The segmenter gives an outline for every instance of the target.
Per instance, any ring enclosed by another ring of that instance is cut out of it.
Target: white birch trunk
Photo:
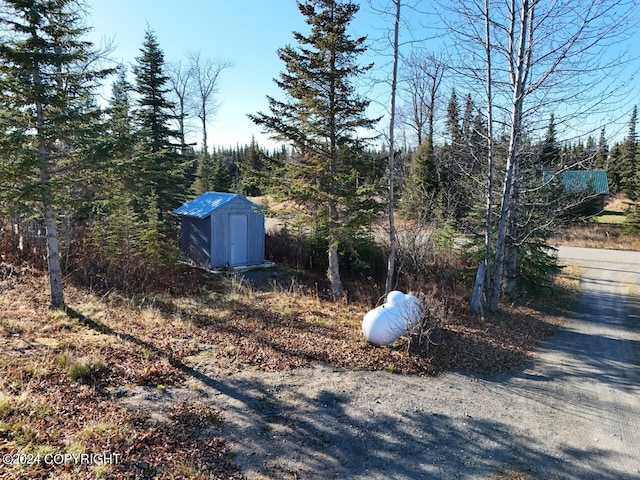
[[[479,313],[483,315],[483,311],[482,294],[484,287],[484,282],[486,277],[485,273],[486,265],[481,263],[478,268],[477,273],[475,279],[470,308],[471,313]]]
[[[389,237],[389,251],[385,289],[387,294],[393,290],[394,286],[393,282],[395,270],[396,244],[396,234],[394,214],[394,181],[395,159],[395,142],[394,140],[397,79],[399,40],[399,27],[401,7],[401,0],[394,0],[396,7],[394,30],[394,42],[393,47],[394,51],[391,93],[391,105],[389,135],[388,190]]]
[[[491,283],[491,263],[493,207],[494,169],[493,115],[492,74],[492,52],[491,41],[489,0],[485,0],[485,41],[486,71],[487,115],[487,148],[488,146],[486,200],[485,235],[484,270],[483,268],[484,277],[482,280],[485,299],[489,299],[489,291]],[[472,305],[472,310],[478,311],[477,308]]]
[[[509,146],[497,233],[496,246],[493,277],[487,306],[490,311],[497,311],[502,290],[505,261],[505,252],[508,227],[512,212],[514,198],[513,193],[515,177],[520,153],[523,111],[524,92],[531,61],[531,30],[533,26],[533,5],[529,6],[529,0],[522,0],[519,23],[519,37],[516,44],[515,34],[516,18],[515,0],[511,1],[513,16],[511,20],[510,31],[511,84],[513,89],[513,95],[509,139]],[[517,52],[513,49],[517,47]]]
[[[65,304],[64,299],[62,280],[62,272],[60,258],[58,236],[55,213],[53,207],[49,205],[45,207],[45,220],[46,234],[47,256],[48,274],[50,286],[50,307],[56,309],[64,308]]]
[[[503,278],[503,284],[502,289],[505,294],[510,295],[514,293],[516,289],[517,279],[517,257],[518,253],[517,238],[518,233],[517,228],[518,201],[519,197],[519,186],[518,173],[516,170],[512,194],[511,205],[509,212],[509,218],[507,230],[505,264],[505,270]]]

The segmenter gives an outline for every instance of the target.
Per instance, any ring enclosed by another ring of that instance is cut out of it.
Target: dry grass
[[[580,247],[611,249],[630,250],[640,250],[640,236],[623,234],[621,225],[595,223],[583,226],[574,226],[561,229],[559,233],[554,239],[556,244]]]
[[[227,456],[227,448],[222,440],[214,436],[199,438],[198,433],[206,428],[219,426],[220,413],[195,404],[184,405],[162,424],[124,410],[109,399],[106,388],[113,385],[146,384],[158,387],[180,383],[186,378],[178,359],[196,350],[190,336],[194,328],[165,313],[157,306],[142,306],[113,294],[102,297],[68,286],[65,292],[71,309],[67,312],[48,311],[45,279],[40,276],[24,276],[4,292],[0,300],[0,447],[0,454],[40,454],[41,464],[3,466],[2,478],[134,478],[170,478],[187,457],[194,467],[193,473],[179,478],[243,478]],[[116,465],[47,465],[42,461],[44,454],[89,453],[106,452],[122,454],[121,463]],[[184,412],[201,412],[198,424]]]
[[[605,206],[603,213],[594,218],[594,223],[583,225],[576,225],[561,229],[556,239],[558,244],[581,247],[628,250],[640,250],[640,237],[636,235],[623,234],[623,229],[627,214],[635,203],[622,194],[611,198]]]
[[[631,209],[634,204],[634,202],[627,197],[627,196],[623,194],[619,194],[610,198],[605,207],[605,210],[613,212],[626,213]]]
[[[448,369],[494,372],[517,368],[561,320],[561,313],[542,313],[535,305],[507,307],[504,312],[484,319],[463,315],[461,305],[438,304],[433,296],[431,313],[439,318],[437,343],[410,343],[411,336],[403,338],[390,348],[378,348],[366,343],[361,332],[361,319],[371,305],[328,302],[296,283],[259,290],[237,277],[220,279],[216,288],[205,282],[206,287],[187,295],[156,295],[151,298],[126,298],[115,292],[97,294],[67,285],[68,312],[49,311],[45,277],[26,272],[8,281],[0,299],[0,454],[47,452],[60,453],[108,451],[124,455],[121,465],[70,466],[61,468],[12,466],[4,469],[2,478],[118,478],[172,478],[170,472],[180,472],[180,478],[242,478],[230,459],[224,441],[214,435],[224,413],[196,404],[182,405],[162,423],[118,408],[109,398],[109,386],[145,385],[162,390],[171,385],[189,385],[204,378],[197,366],[206,361],[208,372],[228,373],[248,369],[275,371],[305,366],[318,361],[341,368],[379,370],[425,375]]]

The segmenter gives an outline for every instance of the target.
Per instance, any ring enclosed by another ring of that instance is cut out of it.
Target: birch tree
[[[503,284],[503,274],[505,266],[505,252],[507,245],[507,229],[512,223],[517,212],[517,174],[523,128],[524,104],[532,63],[536,0],[522,0],[519,6],[512,0],[508,28],[509,45],[506,55],[512,97],[509,127],[509,142],[496,238],[494,268],[487,300],[488,310],[497,311]]]
[[[472,312],[483,312],[483,302],[482,295],[489,290],[484,287],[491,285],[491,266],[493,211],[494,178],[495,166],[493,130],[493,86],[492,61],[491,57],[492,49],[491,24],[489,0],[484,0],[484,7],[481,12],[483,18],[484,34],[482,46],[485,57],[485,85],[487,129],[487,157],[485,205],[484,260],[478,270],[470,307]]]
[[[404,3],[400,0],[392,0],[388,2],[379,2],[369,1],[369,8],[378,15],[393,18],[393,28],[388,39],[383,40],[385,50],[390,47],[392,55],[390,78],[386,78],[381,82],[390,86],[389,104],[384,106],[389,112],[387,173],[388,183],[387,211],[388,217],[388,241],[389,251],[387,265],[387,274],[385,282],[385,290],[387,294],[394,288],[395,265],[397,250],[397,232],[395,224],[395,195],[396,153],[398,149],[396,145],[396,129],[399,117],[397,108],[399,88],[399,71],[402,58],[400,50],[401,46],[417,42],[415,39],[406,39],[401,43],[400,36],[401,23],[404,23],[403,34],[411,34],[411,30],[402,15],[403,7],[408,8],[415,14],[416,10],[415,2]],[[422,143],[422,136],[426,123],[431,140],[433,133],[433,107],[433,103],[429,104],[424,100],[430,92],[434,95],[441,78],[440,64],[436,69],[435,77],[431,88],[427,90],[422,88],[425,84],[424,72],[409,77],[409,91],[413,96],[412,111],[406,123],[416,130],[419,143]]]
[[[231,62],[221,60],[205,59],[201,58],[200,53],[193,53],[189,55],[190,65],[190,75],[193,85],[192,100],[194,110],[201,123],[203,140],[203,146],[202,150],[205,157],[208,155],[208,131],[207,126],[211,119],[217,110],[216,95],[218,91],[219,81],[219,77],[224,70],[232,66]]]
[[[167,82],[169,86],[169,92],[174,100],[171,104],[171,108],[172,114],[177,123],[177,137],[180,144],[181,153],[185,154],[187,147],[186,139],[187,131],[187,124],[190,113],[190,105],[193,89],[193,77],[191,69],[184,65],[182,61],[167,62]]]
[[[413,51],[406,60],[403,75],[403,80],[405,84],[403,95],[406,99],[406,103],[401,113],[401,121],[415,132],[417,144],[421,145],[425,139],[433,144],[434,126],[436,109],[439,98],[439,90],[443,80],[446,69],[446,63],[442,54],[422,53]]]
[[[464,60],[461,70],[471,84],[488,83],[493,88],[490,103],[506,124],[508,143],[495,236],[491,242],[493,251],[491,282],[485,286],[487,308],[496,311],[504,286],[506,261],[513,262],[518,250],[518,207],[520,174],[519,161],[527,144],[523,142],[524,135],[534,136],[536,128],[543,128],[550,112],[558,105],[562,105],[562,122],[577,129],[582,128],[586,117],[611,109],[614,101],[620,99],[622,79],[617,74],[624,63],[624,39],[634,18],[632,11],[634,5],[623,0],[593,0],[578,3],[567,0],[550,3],[539,0],[511,0],[507,2],[472,0],[463,0],[453,8],[459,22],[450,23]],[[491,79],[485,74],[490,71]]]
[[[394,287],[395,262],[396,258],[397,245],[395,221],[394,199],[395,145],[396,98],[397,89],[399,54],[399,33],[401,9],[401,0],[392,0],[395,7],[394,26],[393,49],[393,60],[390,101],[389,144],[388,179],[388,206],[389,228],[389,250],[387,266],[387,272],[385,284],[385,294],[391,292]]]

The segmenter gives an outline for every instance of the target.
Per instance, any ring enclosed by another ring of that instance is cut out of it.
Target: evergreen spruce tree
[[[360,8],[350,1],[328,0],[310,0],[297,4],[311,30],[309,35],[293,32],[299,47],[286,46],[277,52],[286,67],[275,82],[286,95],[283,101],[268,96],[270,112],[250,115],[252,120],[280,140],[291,142],[296,150],[295,160],[288,165],[288,196],[304,207],[328,245],[328,277],[332,294],[336,299],[343,295],[338,254],[340,243],[351,236],[365,222],[369,220],[371,212],[362,205],[370,203],[371,191],[367,191],[359,180],[366,175],[366,162],[361,161],[365,153],[360,131],[370,128],[378,121],[365,117],[365,111],[369,102],[356,95],[353,80],[371,68],[356,63],[357,57],[365,51],[365,37],[353,39],[347,34],[347,28]]]
[[[459,106],[455,89],[452,90],[447,109],[447,115],[445,123],[450,144],[445,144],[442,156],[442,164],[440,170],[444,194],[446,198],[443,199],[447,206],[457,203],[456,194],[452,191],[451,186],[456,185],[457,173],[458,172],[457,165],[460,160],[460,156],[459,151],[462,140],[462,133],[460,123],[460,115]],[[450,208],[445,208],[446,213],[453,214],[456,207]]]
[[[608,170],[608,164],[609,148],[606,141],[605,128],[603,127],[600,132],[595,163],[595,168],[597,169]]]
[[[107,110],[109,118],[107,122],[107,126],[109,146],[109,151],[112,162],[122,171],[118,172],[125,175],[134,166],[130,165],[133,157],[133,151],[135,143],[134,128],[132,113],[132,98],[131,100],[132,85],[127,81],[125,68],[121,66],[118,70],[116,79],[112,85],[112,94],[109,106]]]
[[[553,114],[550,114],[549,122],[540,154],[540,165],[543,170],[550,171],[556,171],[561,165],[561,152],[556,139],[555,122],[555,118]]]
[[[636,200],[637,198],[636,170],[640,162],[637,161],[638,149],[637,120],[637,106],[634,106],[630,117],[628,129],[628,134],[622,145],[622,155],[616,168],[620,179],[620,190],[628,195],[631,199]]]
[[[483,170],[484,164],[483,160],[486,159],[488,153],[487,150],[487,121],[484,115],[479,111],[477,111],[474,117],[473,124],[473,129],[470,136],[470,143],[473,160],[472,172],[479,174]]]
[[[637,235],[640,231],[640,209],[638,206],[634,206],[627,216],[624,226],[624,233],[632,235]]]
[[[440,188],[439,181],[439,175],[431,142],[427,138],[416,150],[413,156],[412,175],[416,177],[415,186],[420,190],[429,194],[436,194]]]
[[[439,172],[437,166],[433,147],[430,139],[426,138],[416,149],[413,153],[410,175],[404,189],[402,197],[402,209],[406,218],[421,221],[428,221],[432,219],[436,211],[437,198],[440,190]]]
[[[459,144],[462,134],[460,123],[460,118],[459,105],[455,89],[452,89],[451,95],[449,101],[447,108],[447,115],[446,124],[450,138],[451,144],[455,145]]]
[[[227,167],[221,160],[223,154],[219,152],[214,152],[213,155],[206,155],[203,153],[198,156],[198,164],[195,181],[193,187],[194,192],[199,195],[203,193],[212,191],[221,192],[227,192],[231,191],[232,185],[232,180]]]
[[[619,167],[623,153],[620,143],[615,143],[609,153],[607,174],[609,181],[610,193],[615,194],[621,192],[621,188],[622,182],[621,173],[618,167]]]
[[[185,176],[185,172],[191,162],[179,154],[180,144],[175,142],[179,134],[171,126],[172,117],[171,113],[172,105],[168,99],[169,88],[167,84],[169,80],[164,71],[164,55],[153,32],[147,29],[140,56],[136,60],[134,68],[135,80],[135,90],[138,95],[135,113],[137,128],[136,163],[135,170],[138,177],[138,183],[143,199],[157,195],[159,212],[163,213],[179,206],[184,200],[188,185]]]
[[[457,190],[458,205],[455,211],[457,218],[467,217],[476,205],[484,201],[484,197],[477,181],[481,177],[486,156],[486,135],[482,136],[486,130],[484,118],[481,114],[474,114],[476,110],[475,104],[470,94],[466,94],[464,111],[460,126],[460,143],[456,149],[458,157],[456,164],[457,178],[456,184]]]
[[[262,155],[253,137],[250,145],[245,148],[240,162],[238,166],[239,170],[240,180],[238,191],[244,195],[253,196],[258,196],[262,194],[261,187],[261,173],[263,169]]]
[[[474,198],[479,191],[477,179],[482,170],[481,156],[486,149],[486,141],[481,138],[486,128],[479,126],[477,122],[482,121],[482,116],[474,115],[475,106],[470,94],[466,96],[463,117],[460,117],[460,107],[455,89],[453,89],[449,100],[445,122],[448,136],[451,144],[446,144],[442,150],[441,160],[439,168],[442,190],[443,212],[447,215],[452,216],[459,220],[467,216],[473,208],[475,202]]]
[[[103,133],[98,139],[96,148],[101,152],[94,156],[92,168],[92,183],[96,185],[96,196],[94,201],[98,203],[105,203],[105,208],[99,208],[103,213],[107,213],[108,199],[116,195],[131,199],[137,196],[139,189],[138,182],[139,178],[135,173],[134,153],[135,141],[135,135],[132,114],[131,85],[127,82],[125,68],[119,67],[116,73],[116,77],[112,85],[112,92],[110,100],[105,112],[107,117],[102,121]],[[120,205],[119,201],[115,204]]]
[[[137,254],[142,257],[144,264],[148,267],[146,271],[153,274],[172,266],[178,260],[179,256],[176,247],[169,242],[159,220],[161,213],[158,206],[158,200],[153,191],[150,196],[145,202],[146,208],[143,214],[144,219],[142,228],[140,234],[140,248]]]
[[[210,188],[212,191],[223,192],[231,192],[233,181],[227,166],[222,159],[222,155],[218,154],[213,157],[212,161],[211,184]]]
[[[78,170],[91,136],[95,134],[94,126],[99,113],[92,99],[96,83],[108,73],[91,69],[91,44],[81,38],[87,32],[78,13],[83,10],[76,0],[41,1],[37,0],[5,0],[0,15],[2,38],[0,44],[0,100],[2,113],[0,119],[0,194],[2,203],[12,205],[14,210],[34,209],[42,216],[46,230],[47,258],[52,308],[64,308],[57,216],[60,198],[76,180],[71,175]]]
[[[141,262],[138,259],[140,248],[140,242],[143,224],[138,213],[134,210],[131,198],[118,189],[118,184],[114,184],[107,194],[95,203],[94,221],[91,227],[90,236],[92,251],[91,259],[92,267],[89,273],[92,284],[102,280],[103,287],[110,288],[117,286],[126,288],[130,285],[139,285],[137,274]]]
[[[196,196],[209,191],[215,191],[212,180],[214,167],[212,157],[201,152],[197,157],[196,178],[192,188]]]
[[[134,209],[143,203],[144,199],[140,197],[138,182],[139,178],[136,174],[134,153],[135,141],[131,95],[132,87],[126,79],[126,70],[121,66],[116,73],[116,77],[112,85],[112,93],[106,112],[107,117],[104,123],[104,134],[100,139],[101,143],[99,147],[104,153],[96,156],[97,162],[92,170],[96,192],[93,202],[93,211],[90,234],[93,250],[93,262],[100,272],[106,286],[116,284],[125,285],[129,282],[136,282],[135,273],[140,262],[136,259],[140,246],[140,238],[142,229],[141,214]]]
[[[471,147],[474,125],[473,123],[475,106],[471,96],[471,94],[467,94],[465,98],[464,110],[460,126],[461,130],[460,132],[462,139],[462,144],[458,147],[464,156],[464,160],[466,164],[473,163]]]

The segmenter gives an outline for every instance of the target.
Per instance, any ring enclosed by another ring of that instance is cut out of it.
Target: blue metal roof
[[[561,181],[565,191],[576,193],[587,192],[591,192],[598,195],[602,194],[609,195],[608,179],[606,171],[602,170],[567,170],[559,173],[558,175]],[[543,174],[543,180],[545,184],[550,181],[552,177],[551,172],[545,171]]]
[[[215,210],[235,199],[239,198],[252,205],[256,208],[260,208],[241,195],[232,193],[211,192],[207,192],[186,203],[173,211],[174,214],[198,218],[198,219],[202,219],[208,216]]]
[[[560,174],[565,190],[572,192],[581,192],[590,191],[596,194],[609,194],[608,180],[606,172],[603,170],[567,170]]]

